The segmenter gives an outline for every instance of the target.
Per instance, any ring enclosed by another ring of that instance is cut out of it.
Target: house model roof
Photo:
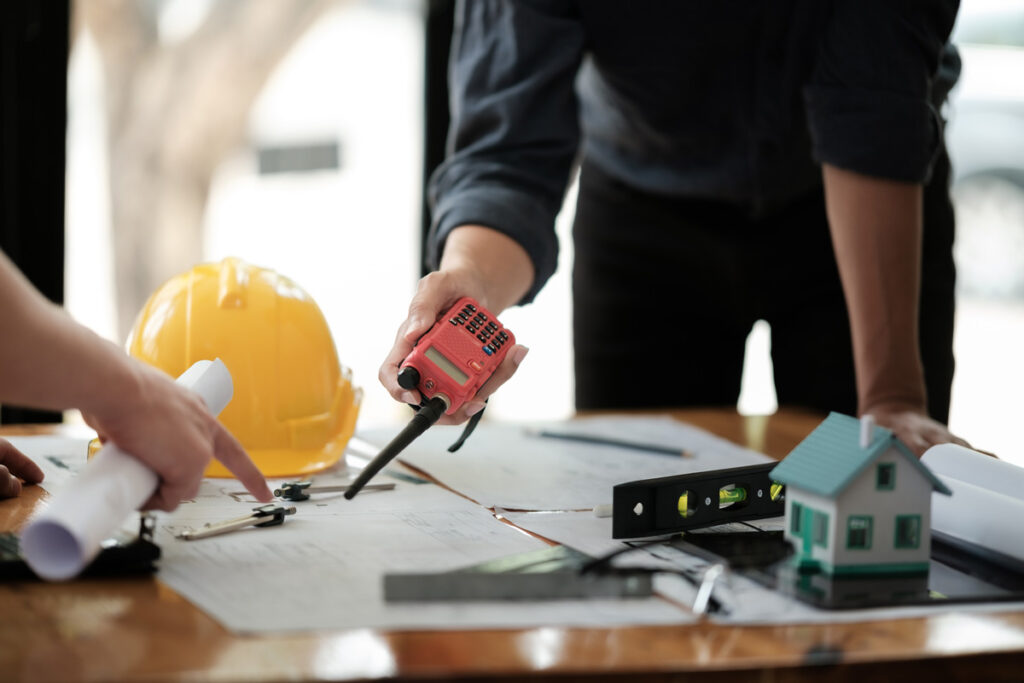
[[[888,429],[874,425],[868,448],[860,447],[860,421],[853,417],[833,412],[773,469],[770,475],[775,481],[834,499],[864,470],[882,454],[893,448],[902,455],[927,479],[932,483],[933,489],[949,496],[952,492]]]

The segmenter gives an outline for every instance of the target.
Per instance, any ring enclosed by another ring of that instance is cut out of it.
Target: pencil
[[[647,444],[591,435],[550,431],[546,430],[526,430],[530,435],[546,438],[552,438],[591,444],[611,446],[679,457],[691,457],[692,453],[682,449],[652,444]]]

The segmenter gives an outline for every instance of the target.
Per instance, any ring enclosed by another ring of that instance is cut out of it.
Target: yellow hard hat
[[[232,374],[235,395],[218,419],[242,444],[264,476],[295,476],[321,470],[339,461],[354,430],[362,395],[361,389],[353,388],[350,371],[340,365],[333,339],[322,312],[310,296],[293,281],[269,269],[257,267],[232,257],[217,263],[202,264],[169,280],[150,297],[134,324],[127,342],[128,353],[176,377],[198,360],[220,358]],[[213,460],[205,475],[218,478],[234,476],[222,465]]]

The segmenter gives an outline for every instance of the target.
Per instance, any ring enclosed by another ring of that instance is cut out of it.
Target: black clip
[[[155,515],[149,512],[142,512],[140,515],[140,522],[138,535],[138,539],[148,542],[153,542],[154,534],[156,527],[156,519]]]
[[[252,517],[259,519],[266,517],[271,517],[268,520],[252,524],[252,526],[261,527],[269,527],[283,524],[287,515],[294,514],[296,508],[287,508],[271,503],[253,509]]]
[[[274,495],[289,501],[303,501],[309,499],[310,495],[306,490],[311,486],[312,482],[308,481],[290,482],[283,483],[279,488],[274,490]]]

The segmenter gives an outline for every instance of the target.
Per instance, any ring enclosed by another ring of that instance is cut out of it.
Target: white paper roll
[[[159,478],[149,467],[112,444],[107,444],[95,455],[78,476],[27,524],[20,537],[21,550],[27,564],[40,577],[49,580],[66,580],[79,574],[93,559],[100,550],[101,543],[115,532],[129,515],[145,503],[157,488]],[[175,381],[200,395],[212,415],[218,415],[233,397],[233,386],[231,375],[222,360],[199,360]]]
[[[1024,468],[952,443],[933,446],[926,451],[921,460],[951,489],[952,496],[932,495],[932,529],[1024,561],[1024,539],[1019,532],[1020,521],[1024,516]]]
[[[1024,497],[1024,470],[1019,466],[956,444],[948,443],[930,447],[920,460],[937,474],[968,482],[980,487],[1005,495],[1018,498]]]

